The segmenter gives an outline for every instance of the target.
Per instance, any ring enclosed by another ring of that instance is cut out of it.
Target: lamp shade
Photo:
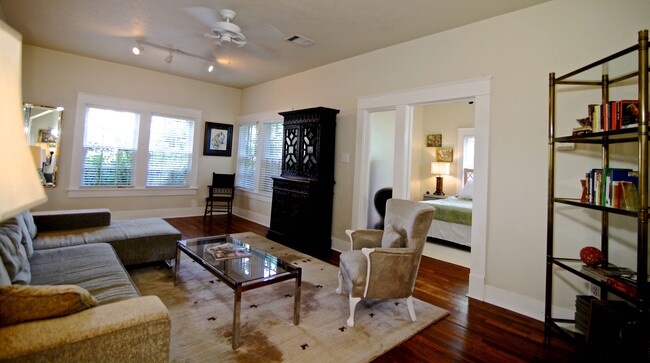
[[[2,129],[0,133],[0,170],[4,171],[0,181],[0,221],[14,216],[47,200],[41,180],[35,167],[34,162],[23,127],[21,77],[21,35],[0,20],[0,70],[0,122]]]
[[[446,162],[432,162],[431,165],[431,172],[432,174],[443,175],[448,175],[450,172],[450,163]]]

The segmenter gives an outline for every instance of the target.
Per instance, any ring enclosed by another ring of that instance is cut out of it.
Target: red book
[[[636,296],[637,294],[637,290],[636,286],[634,286],[619,279],[610,277],[606,280],[607,284],[615,289],[620,291],[628,295],[632,296]]]

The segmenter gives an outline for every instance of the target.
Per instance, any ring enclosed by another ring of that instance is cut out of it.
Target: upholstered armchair
[[[412,298],[413,291],[427,232],[436,209],[424,203],[390,198],[387,202],[384,230],[346,230],[351,240],[351,250],[340,253],[339,286],[336,291],[340,295],[345,289],[349,296],[350,317],[347,321],[347,326],[354,326],[354,314],[356,305],[362,298],[385,299],[400,299],[405,298],[411,321],[416,321]]]

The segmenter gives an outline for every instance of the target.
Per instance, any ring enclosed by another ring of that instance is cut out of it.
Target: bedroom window
[[[239,145],[237,159],[237,175],[236,186],[247,191],[264,195],[271,195],[273,183],[272,177],[280,175],[282,162],[283,123],[275,120],[249,124],[242,124],[239,129]]]
[[[201,111],[117,98],[79,93],[77,108],[77,120],[84,120],[76,125],[69,196],[73,197],[170,195],[189,194],[196,193],[196,187],[198,154],[196,122],[201,119]]]
[[[474,159],[475,141],[474,128],[462,128],[458,130],[458,144],[460,149],[458,158],[460,167],[458,177],[461,184],[461,189],[464,185],[467,177],[473,180]]]

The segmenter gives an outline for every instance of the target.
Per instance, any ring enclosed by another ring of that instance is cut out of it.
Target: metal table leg
[[[181,252],[180,248],[176,247],[176,256],[174,270],[174,286],[176,285],[177,279],[177,275],[179,271],[180,266],[180,262]]]
[[[300,316],[301,294],[301,269],[299,269],[297,275],[296,274],[294,301],[294,317],[293,321],[294,325],[299,325],[300,321]]]
[[[232,349],[237,349],[240,345],[239,339],[240,335],[240,321],[241,303],[241,299],[242,289],[240,285],[235,288],[235,296],[233,317],[232,338]]]

